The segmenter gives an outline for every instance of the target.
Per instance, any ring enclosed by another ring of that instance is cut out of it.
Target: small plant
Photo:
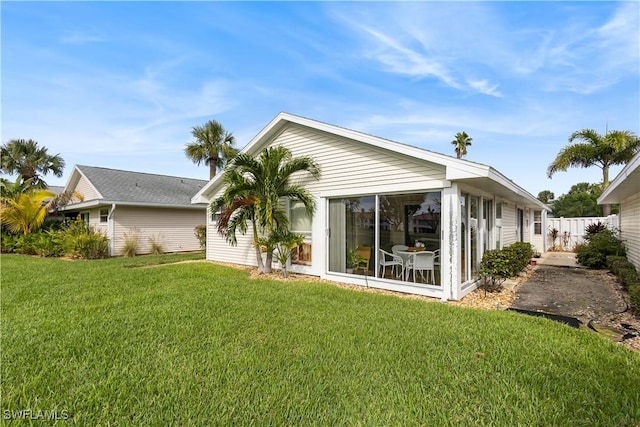
[[[362,260],[358,255],[357,253],[359,246],[357,245],[350,249],[347,249],[347,268],[349,269],[353,269],[357,267],[360,263]]]
[[[206,225],[201,224],[201,225],[196,226],[194,229],[195,236],[196,236],[199,242],[201,249],[205,249],[206,247],[206,239],[207,229]]]
[[[293,233],[288,230],[274,233],[271,237],[276,241],[275,246],[275,252],[277,259],[281,265],[284,279],[288,277],[287,267],[287,263],[291,255],[292,250],[302,243],[304,242],[304,235]]]
[[[137,255],[139,236],[136,230],[129,233],[124,233],[124,242],[123,246],[121,250],[121,255],[125,257],[133,257]]]
[[[585,227],[585,238],[589,239],[588,238],[587,236],[591,236],[599,233],[607,229],[607,228],[606,224],[601,222],[602,221],[598,221],[598,222],[590,224],[589,225]]]
[[[165,253],[165,249],[164,245],[161,240],[162,240],[160,233],[156,236],[152,236],[148,238],[148,239],[150,246],[150,253],[154,255],[157,255]]]

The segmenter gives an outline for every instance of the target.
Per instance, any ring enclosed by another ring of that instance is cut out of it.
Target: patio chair
[[[404,274],[404,263],[402,257],[388,252],[381,249],[379,249],[379,265],[382,270],[382,277],[384,277],[386,272],[386,267],[391,267],[391,275],[397,277],[398,277]]]
[[[406,251],[408,248],[408,246],[404,245],[394,245],[392,248],[392,252],[394,255],[398,255],[397,251]]]
[[[427,271],[427,278],[430,271],[431,281],[426,283],[435,283],[435,273],[434,275],[435,265],[434,261],[435,257],[434,252],[428,251],[423,251],[421,252],[417,252],[410,257],[405,265],[405,272],[406,276],[405,280],[408,280],[411,269],[413,272],[413,279],[416,283],[416,271],[420,271],[420,275],[425,281],[424,272]]]

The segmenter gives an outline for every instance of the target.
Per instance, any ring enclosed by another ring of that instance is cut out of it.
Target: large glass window
[[[311,265],[312,257],[311,232],[312,230],[312,218],[307,212],[304,206],[301,202],[291,202],[289,210],[290,228],[292,232],[304,235],[305,237],[305,241],[292,251],[291,258],[292,264],[307,265]]]
[[[396,280],[408,280],[407,267],[411,265],[412,256],[406,253],[399,255],[397,250],[434,252],[433,268],[421,270],[416,277],[416,282],[439,284],[439,260],[441,212],[441,193],[439,192],[389,195],[329,200],[329,271],[362,274]],[[376,233],[379,238],[376,245]]]
[[[534,234],[537,235],[541,235],[542,233],[542,211],[540,210],[535,210],[534,213]]]

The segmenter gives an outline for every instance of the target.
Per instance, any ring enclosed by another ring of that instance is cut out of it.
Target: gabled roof
[[[612,204],[617,203],[635,194],[640,194],[640,151],[634,157],[620,172],[598,199],[598,204]]]
[[[419,148],[345,128],[287,113],[281,112],[259,133],[253,138],[241,152],[256,155],[290,124],[295,124],[349,139],[432,163],[446,166],[446,179],[452,181],[462,181],[485,189],[497,195],[512,198],[523,204],[536,207],[543,210],[549,210],[548,206],[539,201],[532,195],[496,170],[489,166],[467,160],[459,159],[439,153]],[[222,174],[217,175],[202,188],[192,199],[192,203],[209,203],[209,198],[222,184]]]
[[[68,205],[64,210],[70,210],[89,206],[117,204],[121,205],[159,207],[203,208],[191,205],[191,197],[199,191],[208,181],[202,180],[130,171],[80,165],[76,165],[64,189],[74,190],[83,176],[95,190],[99,197]]]

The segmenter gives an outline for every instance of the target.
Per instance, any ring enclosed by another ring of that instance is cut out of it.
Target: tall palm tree
[[[310,175],[316,179],[320,177],[320,168],[311,157],[293,157],[289,149],[282,146],[266,148],[255,158],[247,153],[239,154],[229,165],[223,178],[226,185],[224,193],[212,202],[210,208],[212,212],[222,212],[217,229],[232,244],[236,244],[236,232],[246,233],[248,220],[253,227],[253,243],[255,248],[259,270],[266,272],[270,272],[274,247],[270,246],[266,248],[266,262],[262,270],[261,250],[259,242],[261,234],[269,238],[274,232],[288,227],[287,214],[281,203],[282,199],[301,202],[309,215],[313,215],[315,208],[315,200],[301,185],[291,182],[294,175],[298,176],[302,173]]]
[[[210,120],[202,126],[193,127],[192,132],[195,141],[187,144],[184,149],[186,156],[199,166],[202,162],[210,167],[210,180],[215,176],[217,170],[222,170],[226,163],[236,155],[238,151],[233,147],[235,139],[232,133],[226,131],[222,125],[216,120]]]
[[[558,171],[565,171],[570,167],[577,167],[586,168],[597,165],[602,171],[603,179],[602,185],[604,191],[609,185],[609,169],[611,165],[626,164],[640,149],[640,138],[630,131],[610,131],[603,136],[592,129],[583,129],[573,133],[568,140],[570,144],[560,150],[553,162],[548,166],[547,174],[550,179]],[[610,205],[604,205],[603,210],[605,217],[610,211]]]
[[[17,174],[21,175],[25,182],[30,179],[31,185],[40,188],[46,188],[46,183],[42,180],[41,175],[46,175],[51,172],[58,177],[62,177],[65,163],[60,154],[50,155],[46,147],[40,147],[37,142],[31,139],[12,139],[3,144],[0,150],[0,170],[4,173],[12,175]]]
[[[457,158],[460,159],[466,155],[467,155],[467,147],[472,145],[472,138],[465,132],[459,132],[455,134],[455,139],[450,142],[454,145]]]

